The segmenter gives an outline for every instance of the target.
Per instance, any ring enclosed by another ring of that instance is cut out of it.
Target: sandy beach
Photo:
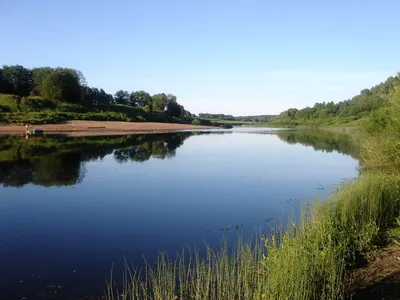
[[[35,125],[29,126],[29,131],[36,129],[43,130],[45,134],[64,134],[72,136],[83,136],[106,135],[113,135],[136,134],[150,133],[167,132],[182,130],[214,129],[217,127],[189,125],[187,124],[166,123],[144,122],[143,123],[137,122],[126,122],[104,121],[84,121],[75,120],[71,121],[67,121],[61,124],[51,124]],[[22,134],[26,133],[26,128],[22,125],[4,125],[0,127],[0,134]]]

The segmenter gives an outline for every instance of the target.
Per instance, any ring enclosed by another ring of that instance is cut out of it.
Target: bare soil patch
[[[400,245],[392,245],[386,248],[371,252],[367,258],[367,264],[363,267],[358,269],[353,272],[350,278],[350,298],[354,300],[359,300],[363,299],[368,300],[383,299],[385,300],[400,299]]]

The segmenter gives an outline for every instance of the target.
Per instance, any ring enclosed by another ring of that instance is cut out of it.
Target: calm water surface
[[[222,237],[234,238],[238,235],[249,236],[268,229],[272,219],[282,223],[290,216],[296,218],[300,208],[317,197],[326,198],[335,187],[346,179],[358,176],[358,149],[348,136],[330,133],[300,132],[289,130],[272,131],[268,129],[241,128],[223,132],[184,132],[171,134],[89,138],[39,137],[32,138],[0,136],[0,270],[0,299],[40,299],[49,295],[63,299],[82,297],[86,295],[102,295],[113,261],[118,274],[124,257],[138,266],[143,265],[143,255],[150,261],[155,261],[159,249],[173,254],[187,244],[202,245],[204,241],[216,247]]]

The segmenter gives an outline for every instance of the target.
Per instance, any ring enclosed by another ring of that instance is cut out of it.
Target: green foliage
[[[168,103],[168,99],[166,95],[163,93],[159,94],[156,94],[151,97],[152,99],[152,107],[153,111],[164,112],[167,104]]]
[[[131,268],[127,262],[124,275],[124,284],[120,287],[115,285],[111,278],[105,299],[110,300],[149,299],[159,300],[168,299],[225,299],[230,300],[253,299],[261,299],[261,294],[266,291],[266,284],[265,269],[261,263],[263,249],[259,243],[252,244],[238,241],[231,253],[227,240],[223,240],[220,250],[216,252],[206,245],[203,253],[197,248],[188,248],[177,254],[174,260],[169,258],[168,254],[161,252],[154,266],[147,263],[145,275],[138,270]]]
[[[33,75],[31,70],[27,69],[20,65],[8,66],[4,65],[2,69],[1,76],[1,83],[3,91],[0,89],[0,93],[8,93],[17,95],[21,97],[24,96],[28,96],[32,88],[33,82]]]
[[[12,94],[13,92],[13,88],[11,84],[7,78],[5,77],[3,69],[0,69],[0,94]]]
[[[147,107],[147,111],[151,111],[151,107],[152,99],[149,93],[148,93],[144,91],[135,91],[137,92],[132,92],[129,99],[129,105],[133,106],[142,107]]]
[[[41,68],[36,68],[32,69],[33,77],[33,88],[31,92],[34,95],[38,96],[42,95],[44,88],[43,83],[44,85],[44,81],[53,71],[54,73],[54,69],[50,67],[39,67]]]
[[[362,128],[367,136],[363,145],[363,150],[361,158],[361,161],[364,166],[368,168],[391,168],[398,170],[400,166],[400,121],[399,117],[400,111],[400,86],[396,86],[388,94],[385,98],[387,105],[373,114],[362,123]]]
[[[66,112],[81,113],[85,113],[89,112],[89,108],[85,106],[77,104],[71,103],[57,103],[57,105],[56,110],[59,112]]]
[[[192,125],[198,125],[196,126],[201,125],[201,121],[199,119],[195,119],[192,121]]]
[[[114,99],[112,95],[111,94],[107,94],[103,89],[92,88],[85,86],[83,87],[82,88],[82,92],[83,104],[88,106],[95,105],[93,106],[102,105],[109,105],[114,103]]]
[[[116,104],[127,105],[130,99],[130,96],[128,91],[127,91],[120,90],[116,92],[114,96],[114,100]]]
[[[247,122],[257,122],[255,123],[267,122],[277,116],[273,115],[266,115],[246,116],[237,116],[235,117],[231,115],[220,114],[200,113],[199,114],[199,118],[214,120],[219,122],[224,121],[235,121],[239,122],[239,124]]]
[[[57,68],[43,79],[43,81],[40,86],[40,93],[44,98],[51,99],[56,101],[65,102],[73,102],[77,103],[81,102],[81,88],[79,80],[79,76],[76,70],[71,69]]]
[[[20,110],[19,105],[19,97],[14,95],[0,94],[0,112],[17,112]]]
[[[13,66],[3,66],[0,70],[0,122],[28,122],[28,121],[45,123],[62,121],[68,118],[73,119],[96,120],[135,121],[175,122],[190,123],[193,119],[190,113],[183,108],[177,101],[174,95],[157,94],[152,97],[145,91],[138,91],[130,93],[128,91],[120,90],[116,92],[115,97],[101,89],[88,87],[83,74],[78,70],[67,68],[58,68],[44,67],[27,69],[19,65]],[[126,109],[122,111],[118,106],[140,107],[140,111]],[[15,101],[6,100],[4,94],[10,94],[15,95]]]
[[[169,99],[166,106],[166,114],[168,114],[170,116],[179,118],[184,116],[185,112],[184,107],[178,104],[175,99]]]
[[[53,109],[57,106],[56,105],[53,101],[45,99],[41,97],[35,96],[29,96],[31,97],[26,97],[22,98],[20,106],[21,110],[24,111],[30,112],[35,111],[42,111],[48,109]]]
[[[295,126],[302,125],[328,125],[353,122],[368,116],[387,105],[386,97],[393,88],[400,85],[400,80],[399,76],[388,78],[386,81],[370,89],[365,89],[360,92],[360,94],[350,99],[336,103],[330,102],[317,103],[312,107],[308,107],[299,110],[294,108],[289,109],[283,112],[275,118],[270,121],[270,125],[279,125],[279,124]]]

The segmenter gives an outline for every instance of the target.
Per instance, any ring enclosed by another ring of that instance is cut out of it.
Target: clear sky
[[[240,115],[277,113],[291,107],[301,108],[319,101],[341,101],[356,95],[360,90],[377,84],[400,71],[400,21],[400,0],[274,0],[116,0],[112,1],[92,0],[0,0],[0,64],[20,64],[27,67],[50,66],[72,67],[82,71],[89,85],[114,93],[120,89],[131,91],[144,90],[151,94],[162,92],[175,94],[182,105],[193,113],[206,112]]]

